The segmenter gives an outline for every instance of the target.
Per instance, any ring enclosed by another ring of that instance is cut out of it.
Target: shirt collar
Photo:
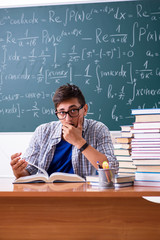
[[[54,130],[53,128],[52,135],[52,139],[61,139],[62,125],[60,121],[57,121],[57,125],[54,125],[54,128],[57,128]]]
[[[88,127],[88,123],[86,119],[84,118],[82,129],[82,135],[84,138],[84,135]]]

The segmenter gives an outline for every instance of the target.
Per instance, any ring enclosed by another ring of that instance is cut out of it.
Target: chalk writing
[[[54,106],[52,100],[54,93],[58,87],[66,83],[75,84],[79,86],[84,94],[88,105],[88,111],[87,118],[91,118],[102,121],[108,126],[110,130],[120,130],[120,126],[124,124],[131,124],[134,120],[130,110],[132,108],[160,108],[160,103],[159,99],[160,93],[160,89],[159,85],[160,79],[160,31],[159,27],[160,17],[160,0],[155,0],[153,5],[149,0],[144,1],[112,2],[102,3],[33,7],[4,9],[0,9],[0,25],[1,29],[0,36],[0,131],[33,131],[40,124],[51,121],[56,119]]]

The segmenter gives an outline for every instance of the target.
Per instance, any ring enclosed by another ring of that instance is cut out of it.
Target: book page
[[[43,169],[34,164],[30,163],[31,162],[26,161],[29,165],[33,166],[38,169],[42,172],[43,172],[43,173],[48,179],[48,173]]]
[[[85,179],[80,176],[76,174],[66,173],[58,172],[54,172],[56,173],[52,173],[50,176],[49,180],[52,182],[57,181],[58,183],[58,181],[62,182],[60,181],[71,182],[85,182]]]
[[[43,174],[39,173],[39,174],[32,175],[21,177],[15,180],[13,183],[28,183],[31,182],[29,183],[39,181],[48,182],[48,177]]]

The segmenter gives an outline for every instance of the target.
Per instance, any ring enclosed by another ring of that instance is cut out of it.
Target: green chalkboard
[[[120,130],[120,125],[133,124],[134,118],[131,114],[131,108],[155,108],[160,107],[160,102],[159,98],[160,92],[160,0],[146,1],[134,1],[79,4],[46,6],[0,9],[0,132],[31,132],[40,124],[54,120],[56,120],[52,98],[55,91],[60,85],[67,83],[75,84],[79,86],[84,94],[89,107],[87,118],[99,120],[106,124],[110,130]]]

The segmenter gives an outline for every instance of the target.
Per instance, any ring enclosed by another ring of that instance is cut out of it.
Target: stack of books
[[[127,176],[129,175],[115,175],[114,183],[114,187],[116,188],[127,187],[134,185],[134,181],[135,177],[133,175]],[[93,187],[99,187],[99,176],[97,175],[93,176],[86,176],[86,182]]]
[[[119,163],[119,170],[118,174],[121,175],[122,174],[134,175],[135,173],[136,168],[133,162],[131,154],[131,141],[133,137],[133,132],[132,134],[131,129],[134,127],[131,125],[124,125],[126,126],[121,126],[121,137],[117,137],[115,140],[114,147],[114,153]]]
[[[131,110],[132,115],[135,115],[135,121],[133,124],[133,128],[131,131],[134,135],[134,136],[131,143],[131,153],[133,161],[136,166],[137,169],[135,175],[135,185],[138,186],[160,186],[160,109],[135,109]]]

